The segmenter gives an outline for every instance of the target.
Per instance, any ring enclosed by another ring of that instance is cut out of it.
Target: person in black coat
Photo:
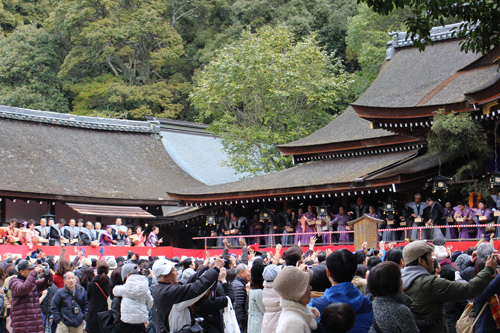
[[[234,291],[234,308],[240,329],[241,333],[245,333],[247,329],[248,312],[247,309],[247,294],[246,285],[249,281],[250,277],[250,270],[248,266],[244,264],[241,264],[236,267],[236,277],[232,284]]]
[[[45,318],[44,327],[48,327],[49,323],[49,319],[52,314],[51,309],[51,304],[55,294],[56,293],[58,289],[56,285],[52,284],[47,290],[47,294],[46,295],[40,304],[41,309],[44,317]]]
[[[87,298],[87,294],[84,288],[76,285],[77,280],[73,272],[67,272],[64,276],[64,280],[65,284],[64,288],[59,289],[55,294],[51,305],[51,309],[53,317],[53,321],[58,324],[60,328],[65,326],[69,328],[78,328],[83,331],[83,323],[88,312],[89,304]]]
[[[439,226],[443,225],[444,223],[443,219],[444,209],[440,203],[435,200],[433,196],[428,196],[426,201],[429,206],[427,209],[429,210],[429,218],[427,222],[428,226],[432,225]],[[429,229],[425,231],[428,233],[426,239],[439,238],[444,238],[445,229],[435,229],[433,230]]]
[[[86,333],[107,333],[109,332],[102,332],[99,325],[97,313],[109,310],[108,306],[109,288],[109,279],[107,275],[108,273],[109,267],[107,263],[100,263],[97,267],[97,276],[87,285],[87,295],[89,303],[89,309],[86,322],[87,320]]]
[[[203,327],[205,333],[224,333],[224,327],[221,315],[221,311],[228,305],[228,296],[234,303],[234,291],[231,283],[226,282],[226,269],[222,268],[219,275],[219,282],[215,291],[211,290],[207,292],[206,296],[196,303],[191,307],[192,313],[197,316],[204,318]],[[219,292],[220,285],[223,289],[222,293]]]

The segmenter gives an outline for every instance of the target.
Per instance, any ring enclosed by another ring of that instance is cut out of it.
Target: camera
[[[48,276],[50,273],[50,268],[48,264],[49,263],[42,263],[43,270],[42,273],[46,276]]]
[[[74,314],[76,314],[80,313],[80,308],[76,306],[74,306],[73,309]]]

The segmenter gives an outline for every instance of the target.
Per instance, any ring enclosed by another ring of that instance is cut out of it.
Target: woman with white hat
[[[280,303],[282,310],[277,326],[276,333],[311,333],[311,330],[317,329],[317,320],[319,313],[317,310],[307,306],[311,299],[311,294],[312,288],[310,284],[313,275],[311,270],[303,271],[301,269],[291,266],[287,266],[279,273],[274,281],[274,288],[281,297]]]

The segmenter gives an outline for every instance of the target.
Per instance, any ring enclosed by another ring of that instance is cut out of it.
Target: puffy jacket
[[[444,310],[444,302],[456,302],[467,299],[471,299],[481,294],[491,281],[492,275],[495,271],[490,267],[486,267],[467,283],[457,282],[453,282],[430,274],[421,266],[410,266],[402,269],[403,288],[403,292],[413,300],[413,304],[409,307],[421,320],[425,320],[429,323],[435,322],[435,326],[428,333],[439,333],[448,332],[446,317]]]
[[[149,290],[148,282],[148,278],[139,274],[135,274],[128,277],[124,285],[116,286],[113,289],[113,293],[115,297],[122,297],[121,304],[121,319],[124,323],[133,324],[142,324],[148,321],[148,312],[152,307],[154,302]]]
[[[58,323],[62,321],[67,327],[79,327],[85,319],[87,315],[89,306],[87,298],[87,294],[84,288],[75,285],[74,295],[73,297],[69,289],[65,286],[64,288],[58,289],[54,296],[51,307],[54,322]],[[80,308],[79,313],[75,314],[74,309],[75,304]]]
[[[247,328],[248,313],[247,312],[247,294],[246,285],[247,281],[238,276],[237,275],[232,284],[234,291],[235,299],[234,304],[234,308],[239,325],[241,331],[245,331]]]
[[[273,282],[269,282],[265,281],[264,284],[264,288],[262,294],[262,302],[265,308],[261,329],[261,333],[275,333],[279,318],[282,310],[280,304],[280,295],[274,290],[273,286]]]
[[[53,282],[53,277],[51,273],[45,278],[37,280],[37,272],[33,270],[31,271],[27,279],[20,275],[11,279],[9,285],[12,295],[11,314],[13,333],[43,333],[43,325],[42,314],[39,302],[39,292],[47,289],[49,284]]]
[[[113,317],[115,322],[114,323],[115,329],[117,333],[145,333],[146,331],[145,325],[143,323],[139,324],[132,324],[124,323],[121,319],[121,309],[122,297],[115,297],[111,305],[112,309]]]
[[[312,330],[316,330],[318,325],[310,307],[301,304],[297,302],[281,299],[280,304],[282,308],[282,312],[279,319],[276,331],[276,333],[311,333]]]
[[[353,329],[348,332],[353,333],[366,333],[369,331],[373,321],[373,313],[371,301],[367,297],[362,295],[360,291],[350,282],[344,282],[331,287],[325,291],[323,296],[312,300],[309,304],[309,306],[317,308],[321,314],[323,309],[330,304],[335,303],[345,303],[351,306],[355,313],[355,321]]]
[[[154,304],[157,310],[158,316],[158,320],[164,324],[158,323],[157,333],[167,333],[164,328],[165,327],[174,332],[183,328],[183,326],[191,324],[191,316],[188,308],[195,303],[216,283],[220,270],[215,267],[208,270],[193,283],[189,283],[184,285],[180,284],[172,284],[164,283],[159,281],[153,292]]]

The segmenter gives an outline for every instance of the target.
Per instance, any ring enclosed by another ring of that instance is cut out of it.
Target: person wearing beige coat
[[[263,297],[263,302],[265,309],[263,320],[262,324],[261,333],[275,333],[278,323],[282,309],[280,305],[280,295],[276,291],[273,286],[273,282],[264,281],[264,288],[262,293]]]

